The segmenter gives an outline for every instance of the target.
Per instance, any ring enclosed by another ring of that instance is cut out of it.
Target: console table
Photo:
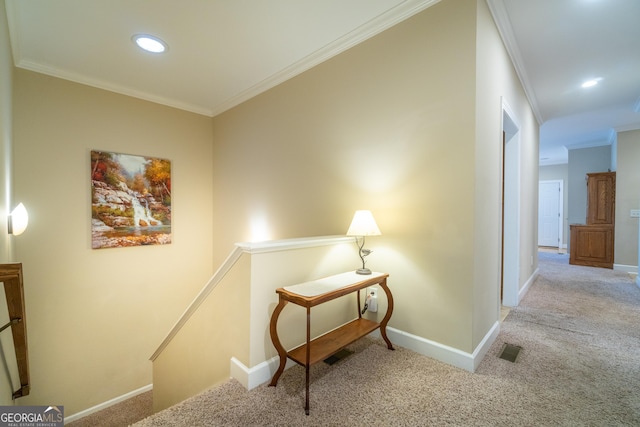
[[[324,278],[291,286],[275,289],[280,298],[271,318],[270,327],[271,340],[279,355],[279,366],[269,385],[276,386],[279,378],[284,370],[287,358],[305,367],[306,372],[305,413],[309,415],[309,372],[310,366],[331,356],[353,342],[379,328],[382,337],[390,350],[395,350],[386,333],[386,327],[393,311],[393,297],[387,285],[388,274],[374,272],[370,275],[360,275],[353,272],[347,272]],[[357,308],[358,318],[312,340],[310,334],[310,308],[349,294],[357,291]],[[279,315],[288,302],[301,306],[306,308],[307,319],[306,324],[306,343],[289,351],[285,350],[279,339],[277,331],[277,323]],[[361,310],[360,291],[372,285],[379,285],[385,293],[388,301],[387,310],[383,320],[379,323],[362,317]]]

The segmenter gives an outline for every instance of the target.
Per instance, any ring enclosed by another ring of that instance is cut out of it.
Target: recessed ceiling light
[[[584,82],[581,86],[583,88],[587,88],[592,87],[598,84],[600,79],[592,79]]]
[[[142,49],[148,52],[155,53],[162,53],[166,51],[168,47],[166,43],[162,40],[157,37],[146,34],[137,34],[132,37],[133,42]]]

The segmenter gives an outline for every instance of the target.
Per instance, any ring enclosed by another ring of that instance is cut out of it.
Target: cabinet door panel
[[[587,214],[587,224],[600,225],[609,224],[613,225],[615,218],[615,172],[601,173],[587,174],[587,195],[588,199]]]
[[[613,226],[585,226],[571,225],[571,241],[570,262],[571,264],[611,268],[613,267]]]

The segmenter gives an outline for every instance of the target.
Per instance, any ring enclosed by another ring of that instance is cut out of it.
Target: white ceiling
[[[540,124],[540,165],[566,163],[568,149],[610,144],[615,138],[615,132],[640,128],[640,0],[487,0]],[[602,79],[596,87],[581,89],[582,82],[595,78]]]
[[[210,116],[216,115],[286,80],[432,5],[441,0],[192,0],[6,0],[10,37],[16,66]],[[608,144],[617,130],[640,129],[640,0],[487,0],[541,125],[541,165],[566,162],[567,148]],[[167,53],[158,55],[140,52],[130,39],[136,33],[149,33],[160,37],[170,45]],[[589,78],[602,78],[600,84],[588,90],[580,89],[580,83]]]

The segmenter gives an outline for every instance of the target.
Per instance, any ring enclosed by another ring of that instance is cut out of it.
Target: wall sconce
[[[362,268],[357,269],[355,273],[365,275],[371,274],[371,270],[365,267],[365,257],[369,255],[372,251],[368,249],[364,249],[365,236],[371,236],[382,235],[370,210],[357,210],[355,213],[350,226],[347,232],[347,236],[356,236],[356,243],[359,248],[359,253],[362,263]],[[358,244],[359,237],[362,237],[362,243]]]
[[[23,233],[27,227],[28,223],[28,213],[26,209],[22,203],[19,203],[13,211],[9,214],[8,219],[8,233],[14,235],[19,235]]]

